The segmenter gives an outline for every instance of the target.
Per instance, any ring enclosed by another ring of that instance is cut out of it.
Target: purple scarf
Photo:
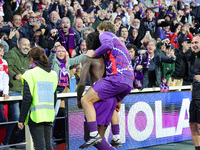
[[[135,79],[139,80],[143,80],[143,74],[142,70],[138,71],[137,72],[136,67],[137,65],[141,65],[142,63],[142,59],[143,55],[138,55],[140,56],[136,57],[135,62]]]
[[[143,55],[140,54],[140,55],[136,57],[135,61],[135,69],[136,67],[138,65],[142,65],[144,69],[145,68],[149,68],[150,64],[150,57],[148,51],[146,51],[146,57],[144,61],[142,62]],[[137,71],[136,69],[134,70],[135,72],[135,79],[140,80],[144,79],[143,78],[143,71],[141,70],[142,71]]]
[[[58,85],[60,86],[64,86],[64,87],[69,85],[68,78],[68,74],[65,63],[65,58],[63,59],[59,59],[57,56],[57,58],[59,61],[61,65],[60,73],[59,77],[60,76]]]
[[[163,83],[162,81],[161,85],[161,89],[168,89],[170,87],[166,84],[168,83]]]
[[[29,65],[29,69],[32,69],[38,66],[39,67],[48,72],[51,72],[51,66],[50,62],[48,66],[44,66],[40,60],[37,60],[33,62]]]
[[[134,42],[135,40],[135,38],[133,36],[129,36],[129,38],[131,38]]]
[[[149,68],[150,64],[150,58],[149,53],[150,52],[146,51],[146,57],[144,61],[142,66],[145,68]]]
[[[74,31],[70,26],[69,31],[69,36],[67,40],[69,41],[66,41],[66,38],[63,32],[62,31],[61,29],[60,31],[62,38],[62,46],[64,46],[66,50],[69,50],[70,57],[73,50],[75,47],[75,42]],[[68,42],[68,46],[67,48],[67,44]]]

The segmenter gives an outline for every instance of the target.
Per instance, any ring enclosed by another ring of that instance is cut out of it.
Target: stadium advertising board
[[[138,148],[169,143],[177,142],[179,141],[190,140],[191,138],[188,119],[190,99],[191,95],[189,91],[185,91],[183,92],[155,93],[145,94],[130,94],[126,96],[122,103],[121,109],[119,113],[120,121],[120,135],[122,143],[122,148],[117,148],[122,150],[129,149]],[[71,150],[78,149],[79,146],[84,143],[83,137],[84,132],[83,123],[84,118],[84,114],[82,110],[77,109],[76,103],[76,99],[69,99],[69,128],[70,148]],[[106,135],[108,141],[111,141],[112,134],[110,131],[110,127],[109,125]],[[90,147],[91,150],[96,148]]]

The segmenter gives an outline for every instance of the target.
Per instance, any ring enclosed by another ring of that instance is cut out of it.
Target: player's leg
[[[113,115],[111,121],[111,127],[113,135],[113,138],[110,144],[114,147],[119,148],[117,147],[122,147],[122,144],[120,139],[119,130],[120,132],[119,123],[119,118],[118,114],[116,110],[114,110]]]
[[[97,91],[96,93],[92,87],[90,87],[88,91],[86,93],[81,99],[81,103],[84,110],[85,115],[87,120],[87,122],[92,122],[96,121],[96,112],[94,108],[93,104],[99,100],[100,100],[100,96],[99,98]]]
[[[98,132],[101,136],[102,137],[102,141],[99,143],[94,145],[96,148],[101,149],[113,150],[114,148],[106,141],[104,136],[107,126],[110,124],[113,113],[116,107],[117,100],[114,96],[113,98],[108,99],[105,101],[101,100],[95,103],[94,102],[94,106],[96,113],[96,119],[98,126]],[[84,138],[87,142],[88,141],[91,139],[90,134],[88,127],[88,123],[85,123],[84,125],[85,129],[84,127],[85,134]]]
[[[90,146],[96,144],[102,140],[101,136],[98,133],[97,129],[96,112],[93,104],[101,99],[104,100],[114,97],[118,94],[123,95],[117,99],[122,99],[126,96],[126,95],[130,93],[131,87],[125,84],[117,82],[112,82],[112,78],[111,77],[107,77],[101,79],[94,84],[89,89],[83,97],[82,96],[81,102],[88,124],[87,123],[90,134],[90,137],[88,141],[79,147],[81,148],[85,148]],[[113,112],[112,111],[111,118],[113,114]]]
[[[190,115],[189,122],[191,133],[192,139],[196,150],[200,150],[200,130],[199,132],[200,126],[200,113],[195,101],[196,100],[192,100],[190,104],[190,108],[189,111]]]
[[[191,123],[190,121],[190,127],[192,139],[196,150],[200,150],[200,134],[199,130],[200,128],[200,124],[195,123],[197,122],[193,122]]]
[[[99,143],[92,145],[95,147],[99,150],[115,150],[115,148],[110,145],[106,140],[104,136],[105,132],[107,128],[107,126],[98,126],[98,131],[102,138],[102,141]],[[89,136],[89,131],[87,125],[87,123],[84,123],[84,138],[86,142],[90,137]]]
[[[97,128],[96,113],[95,109],[93,104],[99,100],[100,100],[100,96],[99,98],[97,91],[96,93],[92,87],[89,88],[89,89],[83,97],[82,96],[81,102],[87,121],[88,128],[90,133],[90,136],[93,137],[97,136],[98,132]]]
[[[131,90],[131,87],[128,86],[124,84],[122,84],[122,89],[124,89],[124,90],[120,92],[116,95],[116,99],[118,102],[116,106],[116,108],[113,113],[113,115],[111,121],[111,127],[113,135],[113,138],[110,144],[115,147],[118,148],[118,147],[122,147],[122,143],[121,143],[119,131],[120,131],[119,124],[119,117],[117,112],[120,110],[122,100],[123,100],[125,96],[129,94]]]
[[[86,148],[90,146],[98,143],[102,141],[102,139],[100,135],[98,133],[96,117],[96,112],[93,104],[99,100],[100,100],[100,96],[99,98],[97,91],[96,93],[92,87],[90,87],[88,91],[86,93],[81,99],[81,103],[84,110],[85,115],[87,120],[87,125],[89,132],[89,137],[85,143],[78,148]]]

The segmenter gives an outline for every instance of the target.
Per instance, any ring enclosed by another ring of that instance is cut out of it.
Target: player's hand
[[[117,102],[116,109],[115,109],[118,113],[121,107],[121,102]]]
[[[95,57],[95,55],[94,50],[88,50],[86,54],[85,55],[89,57]]]
[[[79,109],[82,109],[83,108],[80,100],[79,102],[78,100],[77,105]]]

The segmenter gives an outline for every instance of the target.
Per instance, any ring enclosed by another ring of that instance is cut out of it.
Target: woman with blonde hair
[[[58,42],[56,42],[53,48],[49,57],[49,60],[52,64],[52,70],[56,71],[58,77],[58,81],[57,92],[60,93],[68,93],[70,89],[70,79],[71,79],[73,75],[71,75],[70,67],[78,64],[82,61],[84,54],[82,54],[78,56],[73,58],[69,58],[69,54],[63,46]],[[60,120],[56,120],[54,130],[54,137],[57,138],[65,137],[64,134],[63,130],[64,128],[63,120],[59,119]],[[56,102],[55,111],[55,115],[59,117],[60,117],[64,116],[65,112],[65,101],[63,100],[58,99]],[[56,125],[59,124],[59,126]]]

